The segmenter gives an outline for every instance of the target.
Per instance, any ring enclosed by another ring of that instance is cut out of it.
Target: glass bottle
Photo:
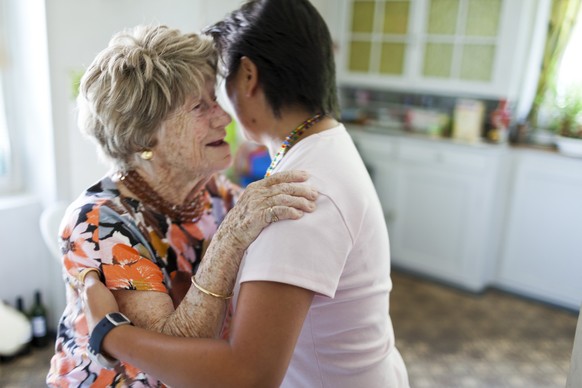
[[[30,311],[30,318],[32,326],[32,345],[35,347],[43,347],[47,345],[48,341],[47,318],[46,309],[42,302],[41,292],[38,289],[35,293],[34,303]]]
[[[493,141],[501,143],[506,142],[508,137],[509,127],[511,119],[511,114],[508,105],[508,101],[505,99],[500,99],[498,105],[495,110],[491,112],[490,119],[491,128],[488,134],[488,138]]]

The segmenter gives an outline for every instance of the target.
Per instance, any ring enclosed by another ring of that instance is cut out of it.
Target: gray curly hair
[[[185,34],[162,25],[141,25],[116,34],[110,41],[108,47],[98,54],[81,79],[77,104],[79,112],[78,123],[80,130],[96,141],[103,156],[112,162],[118,170],[130,169],[136,153],[155,146],[157,134],[164,120],[185,102],[186,97],[201,95],[206,81],[215,79],[217,68],[217,53],[211,39],[195,34]]]

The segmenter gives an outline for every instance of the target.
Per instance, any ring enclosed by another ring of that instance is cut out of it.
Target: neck
[[[152,181],[149,176],[143,176],[147,181],[158,194],[168,201],[179,205],[192,200],[205,186],[211,176],[192,176],[182,171],[171,172],[165,171],[163,172],[158,172],[153,178],[157,180],[157,184],[152,184]]]
[[[271,116],[269,121],[265,126],[271,129],[262,134],[261,143],[268,148],[271,158],[278,152],[282,144],[290,133],[306,120],[314,115],[305,111],[287,111],[282,113],[280,117]],[[332,128],[338,124],[335,119],[328,117],[323,117],[320,121],[314,124],[311,128],[307,129],[297,142],[298,142],[312,135],[326,130]]]
[[[271,146],[271,163],[265,174],[266,177],[271,175],[288,151],[304,138],[330,128],[331,122],[324,123],[316,127],[316,125],[326,118],[322,113],[313,115],[304,120],[297,126],[287,134],[275,154],[273,146],[276,144],[273,140],[270,144]],[[274,136],[274,141],[279,141],[281,140],[280,136],[282,132],[278,131],[278,136]]]
[[[127,192],[131,196],[140,200],[142,206],[153,210],[169,218],[174,222],[192,222],[202,216],[206,208],[206,195],[204,190],[197,190],[192,192],[192,197],[187,200],[180,203],[172,202],[165,198],[152,187],[150,185],[139,172],[132,170],[124,174],[120,179],[122,184],[120,188],[122,196],[127,196]]]
[[[180,205],[192,201],[196,196],[203,189],[211,176],[199,176],[193,177],[183,172],[173,173],[172,171],[156,172],[154,168],[144,168],[139,166],[134,169],[151,188],[160,196],[169,203],[176,205]],[[125,194],[133,197],[137,196],[125,187]]]

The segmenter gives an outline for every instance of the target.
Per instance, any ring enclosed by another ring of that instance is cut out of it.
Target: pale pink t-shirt
[[[310,172],[310,183],[318,189],[317,210],[297,221],[279,221],[266,228],[249,248],[242,264],[238,283],[250,281],[275,281],[313,290],[316,294],[303,326],[282,387],[329,387],[333,388],[374,387],[408,387],[407,369],[395,345],[394,335],[389,313],[389,292],[392,286],[390,278],[390,256],[388,234],[381,207],[372,182],[358,153],[347,131],[341,126],[307,137],[290,149],[275,171],[301,169]]]

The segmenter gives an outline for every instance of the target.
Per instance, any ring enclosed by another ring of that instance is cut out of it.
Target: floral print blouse
[[[211,179],[206,188],[207,206],[202,216],[193,223],[175,223],[163,215],[145,208],[135,199],[122,197],[110,176],[104,178],[85,192],[69,207],[61,225],[60,243],[63,254],[64,278],[67,285],[67,305],[59,323],[55,351],[46,381],[49,386],[64,387],[164,387],[162,382],[127,363],[121,363],[113,370],[105,369],[88,358],[86,351],[89,335],[80,295],[80,286],[77,276],[82,269],[89,267],[98,268],[104,276],[107,287],[112,290],[148,290],[169,293],[176,307],[190,287],[190,276],[194,274],[212,237],[226,214],[232,207],[241,190],[221,175]]]

